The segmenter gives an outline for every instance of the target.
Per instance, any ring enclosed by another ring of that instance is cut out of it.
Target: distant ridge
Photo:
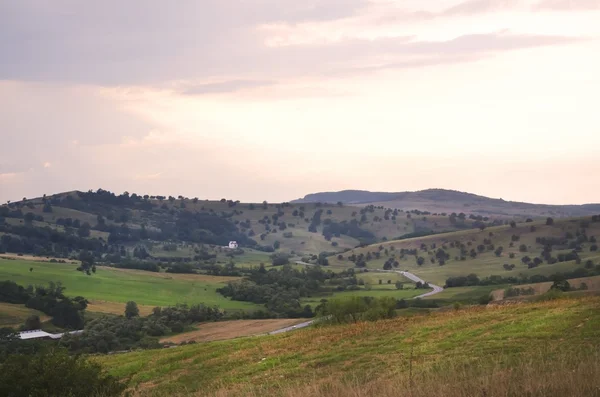
[[[335,192],[322,192],[308,194],[303,198],[292,201],[292,203],[307,203],[314,202],[351,204],[356,205],[366,205],[371,204],[407,210],[416,209],[434,212],[463,212],[512,216],[518,215],[537,216],[557,216],[561,217],[576,216],[582,216],[600,213],[600,204],[568,205],[551,205],[506,201],[502,199],[496,199],[465,192],[443,189],[429,189],[415,192],[374,192],[362,190],[346,190]]]

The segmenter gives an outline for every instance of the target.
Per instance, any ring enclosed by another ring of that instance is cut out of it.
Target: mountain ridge
[[[508,201],[501,198],[492,198],[471,193],[454,190],[433,188],[419,191],[391,192],[374,192],[366,190],[350,190],[310,193],[299,199],[291,201],[291,203],[308,203],[312,202],[335,203],[339,202],[351,205],[382,205],[392,208],[405,209],[415,209],[433,211],[460,212],[465,211],[479,213],[489,213],[508,216],[517,215],[525,215],[525,211],[532,216],[552,215],[557,216],[574,216],[589,215],[600,211],[600,203],[578,204],[566,204],[562,205],[531,203],[515,201]]]

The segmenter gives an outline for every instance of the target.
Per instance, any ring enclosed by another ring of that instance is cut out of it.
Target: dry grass
[[[359,378],[342,381],[338,379],[310,382],[304,385],[282,385],[276,393],[267,393],[259,387],[251,387],[245,390],[235,389],[222,389],[213,394],[217,397],[232,396],[253,396],[276,395],[284,397],[368,397],[372,396],[389,397],[441,397],[544,397],[548,396],[573,397],[600,397],[600,349],[589,352],[571,351],[566,347],[563,352],[539,352],[538,354],[522,357],[509,363],[499,360],[492,362],[479,360],[466,365],[450,365],[430,371],[415,374],[412,379],[408,373],[397,374],[395,377],[365,381]]]
[[[0,259],[15,260],[13,259],[19,260],[23,260],[37,262],[50,262],[52,259],[57,260],[61,260],[66,261],[66,263],[76,264],[80,262],[73,260],[67,259],[69,260],[63,258],[45,257],[29,255],[24,255],[8,253],[0,255]]]
[[[263,334],[300,323],[306,321],[305,319],[275,319],[273,320],[242,320],[200,324],[197,330],[161,339],[161,343],[166,343],[168,342],[177,344],[194,341],[199,342],[231,339],[241,337]]]
[[[88,303],[87,311],[94,312],[110,314],[123,315],[125,310],[125,303],[104,301],[98,300],[93,300]],[[138,308],[141,316],[146,316],[151,314],[154,306],[140,305],[138,303]]]
[[[600,290],[600,276],[595,276],[593,277],[586,277],[582,278],[570,279],[568,281],[573,288],[580,288],[583,283],[586,284],[589,291],[596,291]],[[514,286],[513,288],[518,288],[523,290],[531,288],[535,291],[535,295],[540,295],[548,292],[553,284],[553,282],[545,282],[543,283],[538,283]],[[494,301],[504,300],[504,289],[500,289],[492,292],[492,297]],[[522,296],[520,297],[514,297],[517,298],[526,298],[526,296]]]
[[[44,322],[50,320],[50,317],[39,311],[27,308],[24,305],[7,303],[0,303],[0,327],[17,327],[23,324],[27,318],[32,315],[39,315],[41,322]]]
[[[444,396],[472,395],[469,388],[493,383],[496,377],[510,376],[514,383],[523,385],[535,381],[520,374],[565,373],[565,379],[587,369],[587,363],[596,360],[600,349],[600,297],[584,297],[506,305],[468,307],[424,316],[403,317],[387,320],[346,325],[318,327],[275,336],[266,336],[202,343],[170,349],[146,351],[96,358],[112,374],[127,381],[131,392],[138,395],[210,395],[221,389],[223,395],[278,395],[294,397],[298,392],[309,396],[368,395],[408,395],[403,390],[409,377],[411,362],[414,377],[431,397]],[[557,386],[545,395],[568,396]],[[486,395],[491,396],[528,395],[510,391]],[[531,396],[542,395],[536,391]],[[466,382],[472,378],[478,382]],[[415,358],[410,360],[412,350]]]

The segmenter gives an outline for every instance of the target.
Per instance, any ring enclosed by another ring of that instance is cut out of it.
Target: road
[[[269,335],[279,334],[291,331],[298,329],[307,327],[313,324],[315,320],[304,322],[293,326],[284,328],[274,331],[270,332]],[[425,283],[425,281],[417,276],[409,272],[404,271],[382,270],[376,270],[376,272],[395,272],[401,274],[407,278],[415,282]],[[429,292],[419,295],[411,299],[423,298],[434,295],[443,291],[443,288],[432,284],[428,284],[433,290]],[[315,266],[315,265],[307,263],[300,261],[295,261],[296,264],[311,266]]]
[[[315,320],[311,320],[296,325],[269,332],[269,335],[273,335],[282,333],[306,327],[312,325]]]

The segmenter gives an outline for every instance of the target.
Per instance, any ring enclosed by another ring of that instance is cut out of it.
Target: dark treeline
[[[29,286],[25,288],[11,281],[2,281],[0,284],[0,301],[5,302],[19,304],[25,304],[26,307],[40,311],[52,317],[52,323],[58,327],[72,329],[81,329],[84,324],[84,312],[88,303],[86,299],[80,296],[73,298],[69,298],[65,297],[64,292],[65,288],[59,283],[50,282],[47,286]]]
[[[342,235],[346,235],[358,239],[362,243],[371,243],[375,242],[375,238],[374,234],[366,230],[360,228],[359,222],[354,219],[349,222],[347,221],[337,222],[327,219],[322,223],[324,224],[322,233],[326,240],[330,241],[334,237],[338,238]]]
[[[193,323],[213,321],[217,321],[223,318],[224,312],[217,307],[211,307],[200,304],[188,306],[184,304],[163,308],[157,307],[153,309],[153,313],[146,317],[139,317],[135,303],[129,302],[124,316],[104,316],[88,322],[83,333],[76,335],[66,335],[61,339],[60,344],[68,348],[70,352],[87,353],[103,353],[141,348],[143,349],[160,347],[159,338],[169,334],[182,332]],[[132,305],[135,309],[131,310]]]
[[[507,284],[530,284],[544,282],[570,279],[575,278],[587,277],[600,275],[600,264],[594,267],[588,268],[579,268],[569,272],[556,273],[548,276],[538,274],[529,276],[521,274],[517,276],[502,276],[494,275],[480,279],[476,274],[471,274],[464,276],[451,277],[446,280],[445,288],[461,287],[468,286],[483,286]]]

